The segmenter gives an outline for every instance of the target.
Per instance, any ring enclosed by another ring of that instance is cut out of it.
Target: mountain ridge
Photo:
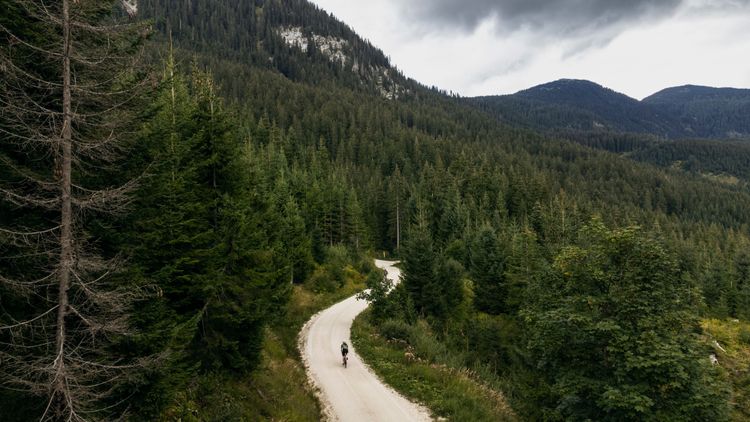
[[[589,131],[607,130],[616,132],[648,134],[667,139],[696,138],[718,139],[727,138],[750,138],[750,89],[730,88],[717,88],[695,85],[687,85],[666,88],[645,98],[640,101],[591,81],[575,79],[560,79],[532,87],[509,95],[476,97],[467,99],[469,103],[491,114],[497,119],[508,123],[543,131],[566,129]]]
[[[750,89],[731,87],[715,87],[691,84],[683,85],[665,88],[644,98],[641,102],[652,103],[657,103],[678,100],[686,101],[687,100],[700,98],[702,99],[711,98],[715,98],[722,94],[726,97],[737,98],[741,98],[750,95]]]

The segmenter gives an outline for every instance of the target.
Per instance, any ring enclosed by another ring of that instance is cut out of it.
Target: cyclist
[[[347,362],[347,356],[349,351],[347,342],[345,341],[343,341],[340,347],[343,361],[344,366],[346,366]]]

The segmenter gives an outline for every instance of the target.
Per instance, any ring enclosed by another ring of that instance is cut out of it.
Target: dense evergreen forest
[[[292,288],[301,282],[334,283],[345,262],[366,253],[385,252],[404,258],[405,282],[387,299],[381,298],[374,308],[383,324],[427,322],[442,340],[512,379],[511,403],[528,420],[726,420],[735,394],[723,369],[709,365],[710,346],[701,338],[700,317],[750,319],[750,193],[745,185],[704,177],[705,171],[747,177],[746,158],[711,144],[656,143],[614,136],[575,142],[504,125],[485,111],[400,75],[383,53],[306,0],[142,0],[137,17],[126,15],[120,2],[63,2],[45,8],[37,1],[2,0],[0,22],[0,137],[0,406],[4,420],[93,420],[125,414],[134,420],[158,419],[198,375],[252,376],[260,361],[265,327],[285,314]],[[321,268],[331,268],[331,281],[321,276]],[[305,45],[284,35],[300,33]]]

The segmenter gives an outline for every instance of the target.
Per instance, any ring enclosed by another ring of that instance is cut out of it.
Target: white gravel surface
[[[379,421],[388,422],[431,421],[429,411],[425,408],[409,401],[384,384],[360,358],[357,354],[350,339],[351,325],[356,316],[366,309],[368,303],[353,296],[317,314],[308,321],[300,334],[300,347],[309,377],[316,388],[327,418],[333,421],[350,422]],[[375,260],[376,265],[386,270],[390,279],[399,282],[400,270],[393,266],[394,262]],[[340,345],[343,340],[349,344],[349,356],[348,367],[344,368],[341,360]]]

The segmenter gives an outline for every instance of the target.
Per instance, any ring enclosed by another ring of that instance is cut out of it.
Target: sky
[[[664,88],[688,84],[726,87],[750,88],[750,0],[311,0],[317,5],[351,26],[358,34],[382,50],[401,71],[422,83],[466,96],[510,94],[542,83],[564,78],[590,80],[640,100]]]

